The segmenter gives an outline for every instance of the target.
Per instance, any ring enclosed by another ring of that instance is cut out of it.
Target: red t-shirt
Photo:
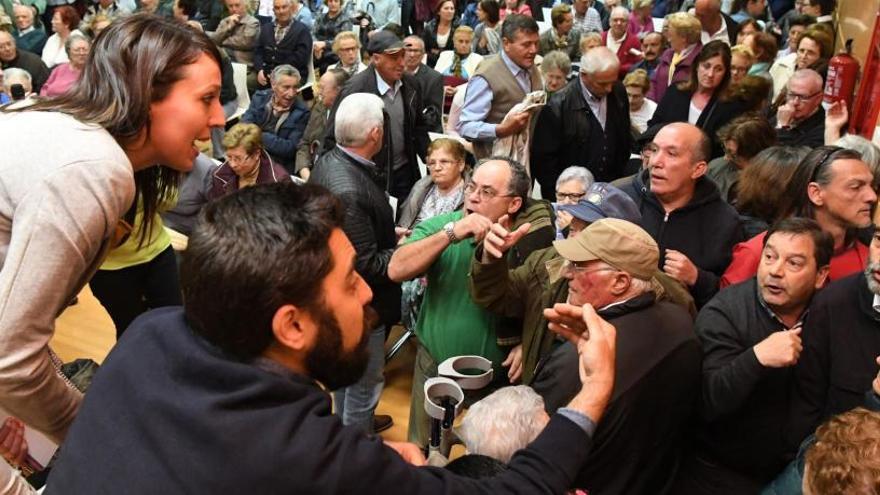
[[[731,262],[721,278],[720,283],[721,288],[742,282],[756,275],[762,251],[764,238],[767,235],[765,231],[744,242],[738,244],[734,246]],[[831,260],[830,265],[829,281],[833,281],[861,271],[865,268],[868,257],[868,247],[857,240],[852,246],[834,255]]]

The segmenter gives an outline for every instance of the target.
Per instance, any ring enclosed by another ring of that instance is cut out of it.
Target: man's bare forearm
[[[389,263],[388,276],[392,281],[399,282],[412,279],[425,273],[450,243],[447,234],[442,230],[428,237],[402,246],[395,251]]]

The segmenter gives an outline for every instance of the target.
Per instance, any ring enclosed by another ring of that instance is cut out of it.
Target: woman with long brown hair
[[[0,407],[58,443],[62,442],[83,398],[58,372],[48,344],[54,333],[54,320],[93,275],[108,250],[124,241],[140,205],[144,221],[140,239],[148,238],[160,199],[176,184],[179,174],[190,169],[198,152],[193,141],[210,138],[210,128],[225,124],[220,101],[220,56],[215,45],[206,36],[177,21],[140,13],[116,21],[97,39],[77,83],[62,96],[0,109],[0,147],[4,155],[0,173],[0,289]]]

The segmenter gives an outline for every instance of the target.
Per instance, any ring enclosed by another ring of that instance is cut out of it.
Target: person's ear
[[[287,304],[278,308],[273,316],[271,324],[274,337],[278,344],[296,352],[302,352],[310,348],[315,336],[317,330],[317,326],[311,316],[308,312],[294,305]]]
[[[830,264],[820,268],[817,272],[815,285],[814,286],[816,290],[818,290],[824,287],[827,281],[830,271]]]
[[[508,205],[507,212],[509,214],[513,214],[519,211],[522,205],[523,201],[519,196],[515,196],[517,197],[512,198]]]
[[[611,287],[611,291],[614,296],[620,296],[624,294],[629,290],[632,281],[631,277],[628,273],[624,272],[617,272],[612,281]]]
[[[814,182],[810,182],[807,187],[807,195],[810,202],[817,206],[824,206],[824,195],[821,187],[818,183]]]
[[[694,181],[705,175],[708,169],[708,165],[706,161],[698,161],[693,167],[691,177]]]

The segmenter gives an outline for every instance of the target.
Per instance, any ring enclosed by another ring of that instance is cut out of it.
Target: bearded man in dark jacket
[[[707,170],[707,161],[711,153],[711,141],[698,127],[686,123],[671,123],[662,128],[654,139],[648,169],[633,178],[631,183],[622,187],[637,203],[642,217],[640,224],[655,239],[660,249],[660,269],[688,286],[698,307],[707,303],[718,290],[720,277],[730,262],[734,245],[744,240],[744,233],[736,210],[722,199],[716,186],[704,176]]]

